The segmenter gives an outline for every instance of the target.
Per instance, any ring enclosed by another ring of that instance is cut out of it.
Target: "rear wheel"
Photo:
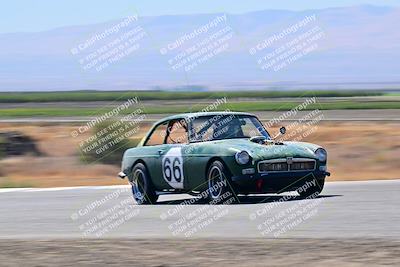
[[[149,175],[147,169],[143,163],[139,163],[134,166],[132,173],[132,181],[130,181],[131,186],[134,199],[139,205],[146,204],[153,204],[157,202],[158,196],[155,191],[154,187],[152,183]]]
[[[297,191],[302,198],[307,198],[311,197],[314,198],[318,196],[322,191],[324,186],[325,179],[317,179],[315,178],[311,180],[306,180],[303,185],[298,188]]]
[[[222,162],[218,161],[214,161],[210,166],[207,173],[207,184],[208,182],[207,197],[208,201],[213,204],[228,204],[237,202],[237,197],[229,182],[230,173],[229,172]]]

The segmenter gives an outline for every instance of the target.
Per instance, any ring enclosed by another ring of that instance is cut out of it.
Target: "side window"
[[[214,125],[212,120],[210,120],[206,117],[200,117],[193,120],[193,130],[194,132],[192,136],[192,140],[197,141],[206,141],[211,140],[213,139]]]
[[[147,140],[145,144],[145,146],[149,146],[160,145],[164,143],[164,140],[167,132],[167,128],[168,122],[165,122],[165,123],[158,125],[154,130],[151,135]]]
[[[167,138],[166,140],[167,144],[184,144],[188,143],[188,131],[187,124],[185,120],[174,120],[176,121],[171,121],[168,128],[168,133]]]

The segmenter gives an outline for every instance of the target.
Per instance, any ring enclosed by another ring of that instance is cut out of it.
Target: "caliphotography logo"
[[[0,10],[0,198],[0,266],[376,266],[400,266],[400,233],[398,208],[400,201],[400,166],[396,161],[400,156],[400,34],[396,27],[400,22],[400,2],[395,0],[269,1],[196,1],[160,0],[136,1],[19,0],[4,2]]]

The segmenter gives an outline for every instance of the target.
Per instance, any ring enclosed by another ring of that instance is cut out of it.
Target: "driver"
[[[244,137],[244,135],[241,127],[242,123],[241,122],[238,118],[234,118],[227,124],[215,124],[214,131],[214,137],[218,139],[236,138],[240,138]]]

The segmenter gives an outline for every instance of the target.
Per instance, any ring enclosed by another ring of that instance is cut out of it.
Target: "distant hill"
[[[268,10],[235,15],[226,14],[226,21],[221,22],[206,33],[201,33],[190,39],[184,39],[196,30],[224,14],[179,15],[173,16],[140,17],[118,32],[96,41],[77,55],[72,55],[71,50],[100,34],[120,23],[123,19],[99,24],[65,27],[43,32],[0,34],[0,90],[69,90],[86,89],[109,90],[187,87],[199,90],[203,87],[208,89],[279,88],[302,88],[383,87],[388,88],[400,84],[399,66],[400,58],[400,8],[369,6],[350,7],[300,11]],[[319,27],[324,35],[315,42],[318,46],[308,54],[279,71],[262,70],[257,63],[259,57],[280,47],[314,27]],[[84,56],[139,27],[145,32],[144,37],[138,43],[141,47],[97,73],[94,68],[84,71],[78,62]],[[167,61],[183,51],[228,26],[232,29],[233,37],[226,41],[228,48],[186,73],[182,69],[173,70]],[[315,21],[310,22],[295,33],[289,34],[280,40],[272,43],[267,49],[260,51],[254,56],[248,52],[251,48],[303,20],[315,15]],[[168,50],[168,44],[173,47],[177,40],[184,41],[179,48]],[[167,50],[166,56],[159,52],[163,48]]]

